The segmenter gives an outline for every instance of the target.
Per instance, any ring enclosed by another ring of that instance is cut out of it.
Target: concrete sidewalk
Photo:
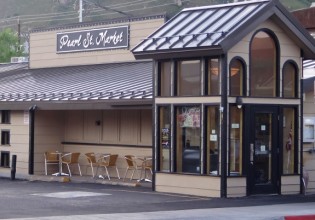
[[[223,208],[201,209],[182,210],[174,211],[143,212],[137,213],[128,213],[106,214],[84,215],[58,216],[34,218],[17,218],[15,219],[35,220],[33,219],[52,220],[58,219],[69,220],[75,219],[80,220],[110,220],[114,219],[125,220],[172,220],[176,219],[187,220],[197,219],[206,220],[212,219],[217,220],[283,220],[290,216],[305,216],[305,218],[298,218],[301,219],[314,219],[312,218],[306,218],[306,216],[314,216],[315,212],[315,203],[294,203],[292,204],[273,205],[257,206],[243,207]]]

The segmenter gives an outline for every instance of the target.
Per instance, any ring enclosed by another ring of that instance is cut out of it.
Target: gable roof
[[[153,96],[152,91],[152,61],[132,62],[92,65],[67,67],[36,69],[18,68],[19,65],[11,65],[11,70],[2,72],[1,69],[9,67],[0,65],[0,104],[4,110],[5,106],[12,103],[19,104],[30,105],[30,103],[35,103],[39,106],[40,104],[44,105],[48,103],[53,104],[59,103],[68,104],[74,103],[87,104],[98,102],[111,106],[118,104],[138,105],[139,103],[150,104]]]
[[[284,29],[289,36],[300,46],[304,53],[304,57],[310,59],[315,57],[315,41],[305,29],[301,25],[281,4],[278,0],[262,0],[258,1],[249,1],[238,3],[209,6],[184,9],[147,38],[134,47],[132,51],[136,58],[160,58],[193,56],[212,55],[224,54],[233,46],[260,24],[270,18]]]

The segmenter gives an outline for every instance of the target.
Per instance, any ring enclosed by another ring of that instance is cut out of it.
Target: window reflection
[[[209,59],[208,62],[208,68],[207,66],[208,71],[207,75],[208,79],[208,83],[207,94],[210,95],[219,95],[220,93],[220,72],[219,59]]]
[[[293,108],[284,108],[283,111],[283,163],[283,173],[286,174],[293,174],[297,172],[295,161],[296,156],[297,152],[297,146],[295,146],[296,141],[295,140],[295,126],[296,128],[295,121],[295,109]]]
[[[233,59],[230,65],[230,95],[233,96],[241,96],[245,94],[243,94],[244,88],[244,84],[243,86],[244,78],[244,70],[243,63],[238,59]]]
[[[160,63],[159,72],[159,84],[160,82],[159,89],[159,95],[162,96],[171,96],[171,62],[162,62]]]
[[[260,31],[254,37],[251,44],[251,49],[250,54],[251,54],[250,77],[251,75],[250,84],[250,92],[251,96],[260,97],[276,97],[276,70],[277,54],[276,45],[274,39],[268,34],[266,32]]]
[[[287,98],[291,98],[296,97],[296,81],[297,71],[295,66],[290,62],[288,62],[284,64],[283,71],[283,97]]]
[[[159,122],[160,120],[159,129],[159,133],[160,141],[159,139],[160,153],[160,169],[161,171],[170,172],[170,157],[171,137],[171,133],[170,112],[170,108],[168,107],[159,107]]]
[[[218,175],[219,173],[219,166],[218,168],[219,160],[219,155],[220,125],[219,121],[220,117],[219,108],[218,106],[208,106],[207,109],[207,137],[206,135],[207,145],[207,174]]]
[[[177,95],[180,96],[200,96],[201,94],[201,64],[200,60],[188,60],[186,61],[179,61],[178,64],[178,69],[177,73],[178,77],[177,82]]]
[[[176,110],[176,167],[177,172],[200,173],[200,143],[201,139],[200,120],[200,106],[186,106],[184,107],[177,107]]]
[[[230,163],[229,171],[229,175],[233,176],[234,175],[241,175],[242,173],[242,145],[243,147],[242,138],[242,128],[243,130],[242,123],[242,110],[238,108],[235,106],[230,106],[230,138],[229,159],[229,165]]]

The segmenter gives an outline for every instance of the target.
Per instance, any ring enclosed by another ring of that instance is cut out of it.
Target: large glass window
[[[177,96],[200,96],[201,94],[201,64],[200,60],[187,60],[183,61],[178,61],[177,70]]]
[[[220,124],[219,120],[220,120],[219,106],[208,106],[206,109],[207,114],[206,118],[207,122],[206,133],[207,131],[206,140],[207,140],[206,144],[207,148],[206,152],[207,158],[207,165],[206,170],[207,174],[209,174],[218,175],[219,173],[219,154],[220,132]]]
[[[160,141],[159,139],[160,159],[160,171],[170,172],[170,155],[171,137],[171,133],[170,112],[170,108],[168,107],[159,107],[159,133]]]
[[[291,62],[286,62],[283,67],[283,97],[288,98],[292,98],[296,97],[296,91],[297,73],[297,69],[295,65]]]
[[[269,34],[263,31],[261,31],[256,34],[252,40],[250,50],[250,95],[256,97],[277,97],[277,49],[275,41]]]
[[[242,150],[243,152],[242,145],[243,147],[242,134],[243,126],[242,119],[243,115],[242,114],[242,109],[240,109],[235,106],[230,106],[230,134],[229,155],[229,175],[232,176],[237,175],[241,175],[242,173]]]
[[[199,106],[186,106],[182,107],[176,107],[176,172],[200,173],[200,167],[201,163],[200,156],[200,144],[201,140],[200,119],[201,114]]]
[[[207,63],[207,80],[208,78],[207,93],[209,95],[219,95],[220,93],[220,68],[219,59],[209,59]]]
[[[283,173],[286,174],[292,174],[297,173],[297,151],[298,147],[296,145],[297,143],[295,133],[296,135],[295,126],[296,128],[295,119],[295,109],[293,108],[284,108],[283,111],[283,164]]]
[[[238,59],[233,59],[230,64],[230,69],[229,74],[230,80],[230,95],[233,96],[243,96],[244,94],[244,85],[245,79],[244,81],[245,74],[244,69],[244,65],[242,61]]]
[[[165,62],[161,62],[159,66],[159,89],[158,94],[161,96],[171,96],[171,62],[169,61]]]

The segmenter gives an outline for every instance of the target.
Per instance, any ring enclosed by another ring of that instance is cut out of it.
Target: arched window
[[[275,41],[275,37],[273,37],[268,33],[264,31],[260,31],[256,33],[251,42],[250,49],[250,95],[256,97],[276,97],[278,94],[277,81],[277,74],[278,52],[277,45]]]
[[[297,96],[297,66],[294,62],[290,61],[289,61],[285,63],[283,67],[283,97],[286,98],[293,98]]]
[[[230,79],[230,96],[241,96],[245,95],[245,75],[246,75],[244,62],[239,58],[234,58],[230,63],[229,77]]]

